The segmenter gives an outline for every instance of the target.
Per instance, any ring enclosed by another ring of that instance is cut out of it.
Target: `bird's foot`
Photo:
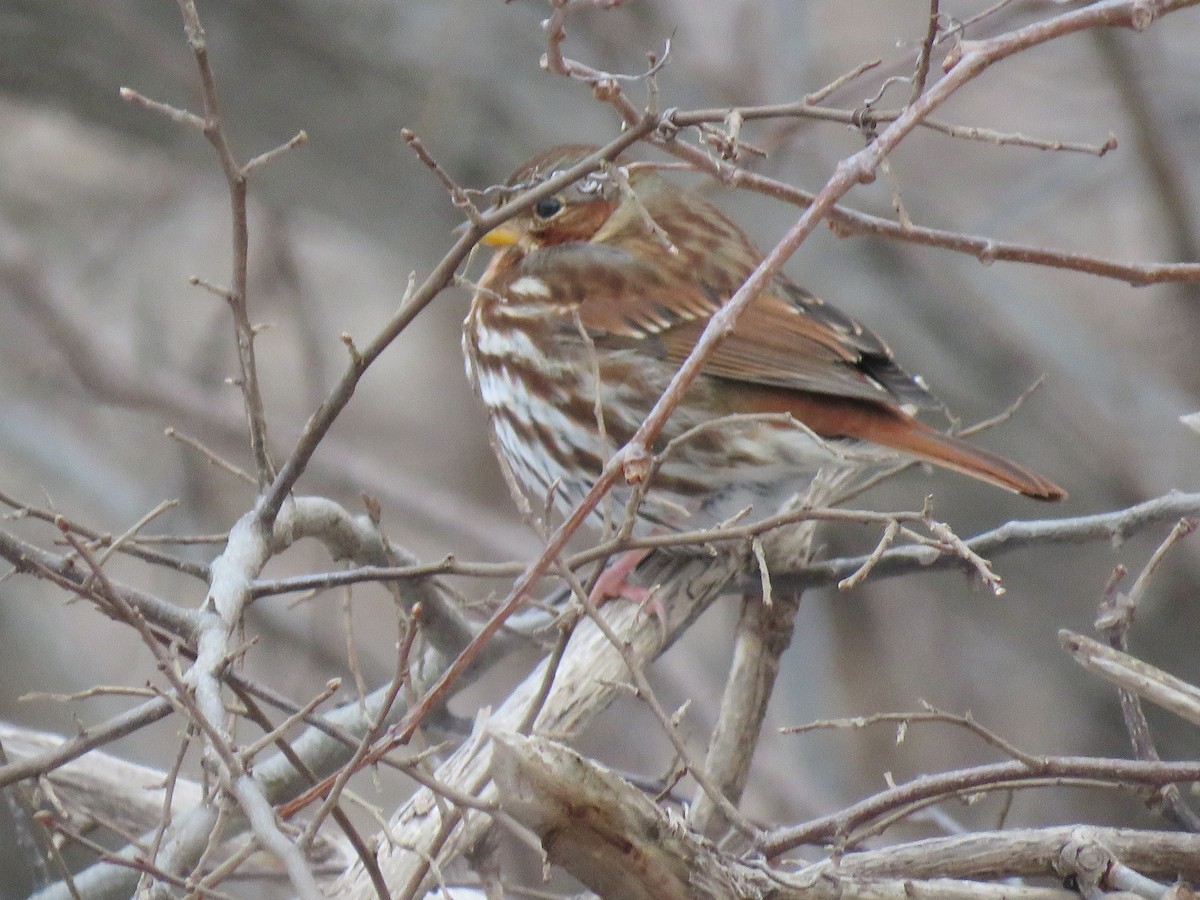
[[[666,611],[657,597],[655,589],[629,583],[628,578],[649,554],[649,549],[623,551],[615,557],[597,578],[589,596],[589,602],[598,607],[608,600],[623,598],[639,605],[639,614],[649,612],[657,620],[665,636],[666,630]]]

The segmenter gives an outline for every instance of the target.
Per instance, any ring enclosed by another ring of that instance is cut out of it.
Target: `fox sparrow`
[[[490,413],[497,451],[519,485],[539,509],[550,495],[558,508],[569,512],[589,490],[608,456],[633,435],[714,314],[752,272],[763,256],[740,229],[709,203],[646,169],[633,167],[622,180],[610,172],[588,177],[489,232],[482,242],[496,250],[476,290],[463,334],[468,374]],[[780,275],[741,315],[733,332],[720,343],[672,415],[654,451],[665,452],[652,477],[638,518],[670,528],[710,526],[752,504],[759,519],[809,483],[818,472],[917,458],[1039,500],[1064,498],[1063,489],[1014,462],[933,429],[913,416],[920,408],[940,407],[921,382],[898,367],[888,346],[864,326]],[[531,186],[582,159],[593,147],[562,145],[530,159],[507,182],[514,189]]]

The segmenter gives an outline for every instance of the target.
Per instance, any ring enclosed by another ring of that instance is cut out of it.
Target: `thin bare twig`
[[[831,94],[843,87],[866,72],[876,68],[882,63],[882,59],[874,59],[860,63],[821,88],[806,95],[803,99],[804,104],[815,107]],[[741,116],[745,118],[744,111]]]
[[[195,726],[189,726],[182,739],[174,760],[165,780],[165,786],[162,808],[163,812],[146,857],[151,866],[155,864],[164,836],[172,820],[172,807],[175,789],[187,752],[196,733]],[[139,890],[144,890],[150,887],[148,876],[144,875],[139,881]]]
[[[229,142],[219,105],[215,78],[209,62],[206,37],[193,0],[178,0],[189,45],[192,50],[200,77],[204,114],[203,133],[215,150],[227,183],[231,203],[233,269],[231,287],[225,296],[233,314],[240,370],[239,382],[249,423],[251,446],[257,467],[260,485],[265,485],[275,472],[268,453],[266,419],[259,383],[254,345],[255,330],[250,320],[247,306],[248,274],[247,172],[238,162]]]
[[[779,730],[785,734],[803,734],[818,730],[845,729],[862,729],[878,724],[898,724],[903,729],[914,723],[940,723],[949,724],[966,729],[1006,755],[1033,768],[1041,764],[1042,758],[1023,751],[993,731],[979,724],[970,713],[960,715],[938,709],[922,701],[923,711],[915,712],[880,713],[858,717],[817,720],[804,725],[783,727]],[[897,741],[901,740],[902,732],[898,736]]]
[[[308,136],[304,130],[300,130],[288,141],[274,148],[252,158],[240,167],[241,175],[246,177],[259,168],[265,166],[286,153],[298,147],[306,145],[308,141]]]
[[[928,118],[923,125],[929,128],[952,137],[983,142],[1001,146],[1017,146],[1050,151],[1079,153],[1101,157],[1118,147],[1117,136],[1111,134],[1100,144],[1043,139],[976,126],[955,125]]]
[[[252,475],[205,446],[198,440],[187,435],[172,427],[168,427],[163,431],[166,436],[196,451],[210,464],[231,474],[250,485],[256,485],[256,480]]]
[[[901,531],[901,524],[899,520],[894,519],[888,522],[876,546],[866,558],[861,566],[849,575],[837,582],[838,590],[850,590],[865,582],[886,551],[892,547]]]
[[[480,212],[471,200],[469,195],[431,155],[415,132],[407,128],[401,128],[401,136],[422,162],[431,170],[446,189],[455,207],[463,210],[472,224],[478,223]]]
[[[939,27],[939,0],[930,0],[930,4],[926,32],[920,48],[916,67],[912,80],[912,89],[909,100],[910,104],[916,101],[924,91],[930,67],[932,51]]]
[[[1101,540],[1119,541],[1162,522],[1200,514],[1200,494],[1171,493],[1127,508],[1097,515],[1026,521],[1013,521],[965,540],[967,549],[984,558],[1034,545],[1073,544]],[[939,556],[935,548],[911,546],[895,548],[884,553],[873,568],[873,577],[882,578],[919,571],[941,570],[962,565],[961,560],[952,556]],[[786,588],[796,584],[812,586],[837,582],[860,568],[866,561],[866,556],[821,561],[794,573],[775,572],[776,588]]]
[[[151,99],[128,87],[121,87],[118,94],[122,100],[132,103],[145,109],[165,116],[175,122],[203,132],[205,125],[205,120],[201,117],[163,102]]]
[[[124,553],[154,564],[163,566],[202,580],[207,580],[208,569],[205,565],[148,549],[140,545],[146,538],[139,538],[137,542],[121,541],[119,547]],[[0,503],[14,509],[13,518],[28,517],[56,525],[60,517],[57,512],[24,503],[0,490]],[[73,532],[102,547],[110,545],[113,541],[112,535],[71,520],[70,525]],[[4,545],[0,542],[0,555],[15,562],[5,551]]]
[[[1200,762],[1152,762],[1086,757],[1044,757],[1035,766],[1019,760],[990,764],[915,778],[907,783],[881,792],[829,816],[824,816],[803,824],[774,830],[758,847],[768,857],[775,857],[805,844],[818,843],[845,836],[863,824],[912,803],[966,791],[1005,788],[1009,783],[1034,777],[1040,779],[1086,779],[1094,782],[1162,785],[1197,780],[1200,776]]]

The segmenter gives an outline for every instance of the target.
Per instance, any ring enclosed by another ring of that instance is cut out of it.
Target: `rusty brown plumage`
[[[712,317],[763,258],[743,232],[708,202],[643,168],[629,171],[627,192],[611,176],[593,175],[523,213],[484,238],[496,253],[479,283],[463,333],[468,372],[489,410],[499,452],[517,481],[539,503],[552,491],[559,506],[570,508],[584,495],[610,452],[630,438]],[[1064,498],[1063,490],[1031,470],[953,436],[943,434],[913,417],[920,408],[941,408],[922,383],[897,366],[889,346],[863,325],[781,276],[740,316],[736,328],[717,348],[668,423],[658,449],[669,446],[641,511],[642,518],[672,527],[706,525],[752,503],[756,516],[770,514],[780,500],[802,489],[820,469],[872,465],[907,455],[1040,500]],[[529,185],[578,160],[593,148],[565,145],[530,159],[509,181],[514,188]],[[803,426],[783,422],[782,412]],[[661,230],[653,235],[647,217]]]

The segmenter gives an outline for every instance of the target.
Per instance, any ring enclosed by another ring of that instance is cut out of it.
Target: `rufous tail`
[[[1042,476],[1004,457],[974,445],[960,438],[942,433],[909,415],[891,404],[791,392],[774,394],[772,407],[788,412],[819,435],[828,438],[854,438],[886,446],[936,465],[1038,500],[1057,501],[1067,497],[1066,491]]]
[[[1056,501],[1066,498],[1067,492],[1044,477],[1004,457],[969,443],[963,439],[942,433],[916,420],[910,420],[894,441],[881,442],[926,461],[1038,500]]]

